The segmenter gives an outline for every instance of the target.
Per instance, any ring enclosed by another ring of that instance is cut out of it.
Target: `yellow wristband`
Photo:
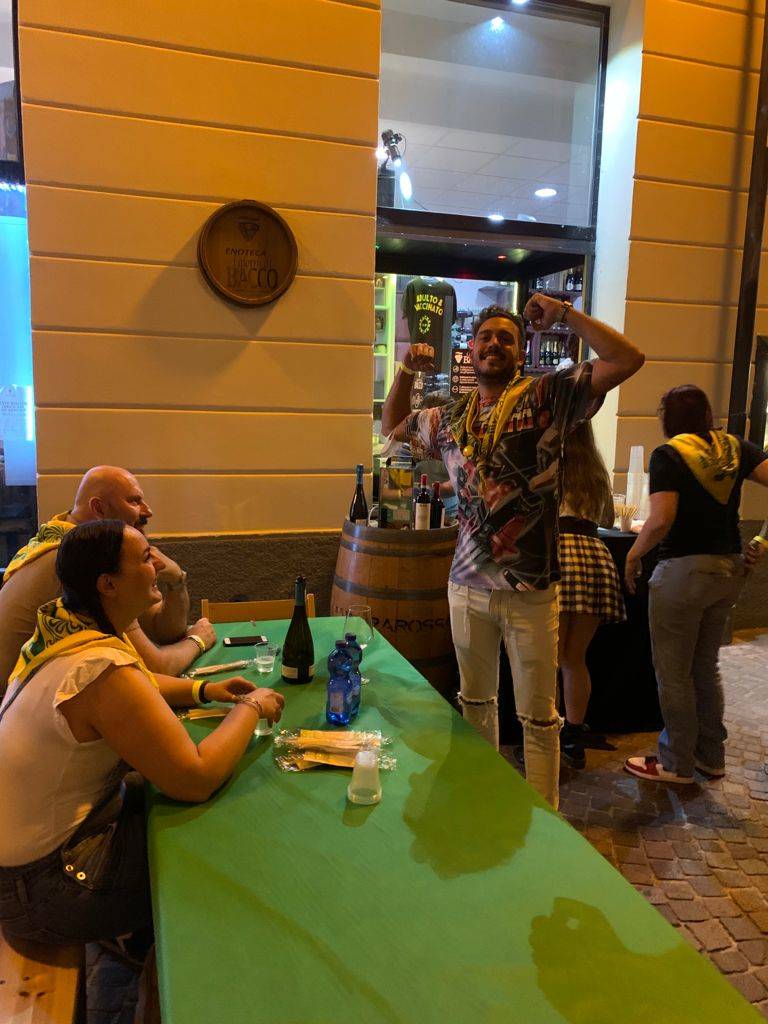
[[[399,365],[401,370],[408,375],[413,376],[417,375],[415,371],[405,366],[405,364],[401,362]]]
[[[192,699],[194,704],[198,706],[203,706],[203,703],[200,698],[200,690],[206,681],[207,680],[194,680],[192,688]]]
[[[752,544],[757,544],[761,546],[766,549],[768,549],[768,539],[758,535],[752,538]]]
[[[201,637],[193,633],[188,634],[185,638],[194,641],[199,648],[201,653],[205,653],[207,649],[205,643]]]

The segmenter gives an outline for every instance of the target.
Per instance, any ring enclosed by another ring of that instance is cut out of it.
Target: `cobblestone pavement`
[[[727,707],[727,773],[724,779],[690,786],[668,786],[639,780],[620,770],[627,755],[655,752],[656,734],[636,734],[612,737],[616,751],[587,750],[587,769],[564,772],[560,811],[697,949],[709,957],[739,991],[768,1017],[768,776],[763,767],[768,758],[768,634],[763,633],[722,648],[721,660]]]

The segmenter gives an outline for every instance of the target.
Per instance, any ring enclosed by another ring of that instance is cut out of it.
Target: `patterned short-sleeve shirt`
[[[530,378],[529,386],[521,395],[488,462],[484,481],[478,473],[475,464],[462,453],[450,429],[452,405],[414,412],[407,427],[425,447],[440,453],[458,498],[459,537],[449,579],[455,583],[483,589],[515,589],[519,582],[543,590],[560,578],[557,550],[558,544],[559,468],[563,439],[569,428],[590,414],[592,363],[584,362],[564,370]]]

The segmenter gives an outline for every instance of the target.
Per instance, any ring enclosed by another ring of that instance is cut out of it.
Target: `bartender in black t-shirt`
[[[666,443],[654,450],[649,463],[651,513],[627,557],[625,575],[626,588],[633,594],[642,556],[660,543],[660,559],[649,582],[649,613],[653,657],[665,727],[659,738],[659,757],[629,757],[624,769],[637,776],[655,782],[693,783],[695,769],[708,779],[724,775],[724,751],[723,696],[718,667],[718,653],[728,616],[744,585],[745,573],[764,553],[760,545],[749,545],[743,555],[739,526],[739,508],[743,480],[749,479],[768,487],[768,455],[756,445],[715,428],[708,398],[697,386],[686,385],[669,390],[662,398],[661,411]]]

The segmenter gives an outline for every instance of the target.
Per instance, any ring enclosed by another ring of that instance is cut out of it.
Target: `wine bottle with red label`
[[[428,530],[430,526],[431,500],[432,496],[428,486],[428,478],[427,474],[421,474],[421,485],[415,497],[415,503],[414,528],[417,530]]]

